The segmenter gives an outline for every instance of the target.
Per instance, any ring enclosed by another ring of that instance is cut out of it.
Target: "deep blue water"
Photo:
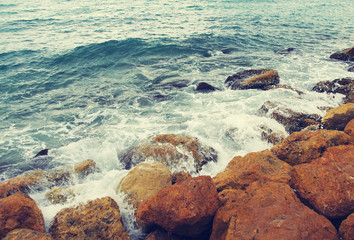
[[[327,106],[334,107],[341,103],[341,96],[333,96],[311,92],[311,88],[319,81],[351,76],[345,63],[329,60],[328,56],[333,52],[353,46],[354,32],[354,4],[352,0],[304,1],[271,0],[159,1],[140,0],[136,1],[69,1],[54,0],[34,1],[2,0],[0,7],[0,180],[6,179],[29,169],[44,168],[81,161],[89,158],[95,160],[103,171],[103,176],[109,176],[111,171],[121,171],[118,155],[121,150],[152,134],[165,133],[188,134],[215,148],[219,154],[219,162],[204,169],[203,174],[213,175],[224,168],[232,156],[260,150],[271,146],[260,139],[260,124],[275,130],[285,130],[275,120],[259,116],[256,112],[266,100],[277,101],[294,110],[323,115],[319,107]],[[226,89],[223,83],[229,75],[251,68],[273,68],[279,72],[281,84],[286,84],[305,93],[302,97],[289,90],[259,91],[255,90],[233,91]],[[199,81],[206,81],[222,90],[206,94],[196,92],[195,87]],[[44,162],[36,162],[32,157],[43,148],[50,148],[50,157]],[[296,49],[288,54],[278,54],[287,47]],[[49,219],[55,211],[47,210]],[[91,195],[83,195],[82,199],[89,199]],[[111,182],[109,177],[99,181]]]

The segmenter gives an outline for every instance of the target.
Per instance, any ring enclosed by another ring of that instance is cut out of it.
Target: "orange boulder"
[[[354,168],[353,162],[354,158],[354,145],[347,145],[345,146],[339,146],[328,148],[321,158],[315,160],[310,163],[298,165],[293,168],[292,179],[292,187],[296,190],[300,197],[304,199],[319,213],[330,218],[337,218],[346,216],[354,211],[354,200],[352,196],[354,195],[354,182],[353,178]]]
[[[213,180],[219,192],[220,191],[228,188],[237,189],[243,189],[249,185],[253,182],[258,181],[273,181],[286,183],[290,183],[291,176],[290,172],[292,167],[288,164],[280,160],[276,157],[269,150],[265,150],[260,152],[250,153],[242,157],[238,156],[233,158],[228,165],[225,171],[218,174],[213,178]]]
[[[36,231],[45,232],[43,215],[41,211],[37,205],[34,200],[27,195],[23,193],[18,192],[6,198],[0,199],[0,239],[4,237],[11,231],[17,228],[26,228],[31,229]]]
[[[137,217],[147,224],[151,225],[155,224],[170,232],[180,236],[195,237],[201,234],[210,228],[214,215],[220,204],[217,193],[216,187],[209,176],[201,176],[184,181],[180,184],[176,184],[165,188],[158,192],[155,196],[148,200],[141,203],[137,211]]]
[[[307,163],[322,156],[323,152],[329,147],[340,145],[344,145],[351,144],[353,139],[348,135],[341,131],[329,130],[319,130],[311,132],[295,132],[273,147],[271,150],[279,159],[284,161],[288,163],[293,166],[298,164]]]

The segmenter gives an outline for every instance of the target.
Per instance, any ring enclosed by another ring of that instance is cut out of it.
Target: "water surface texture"
[[[44,169],[93,159],[103,171],[72,187],[79,193],[76,200],[66,205],[52,206],[47,203],[42,192],[32,194],[44,212],[47,226],[58,209],[88,200],[108,195],[122,202],[113,189],[125,173],[117,155],[124,149],[153,134],[166,133],[184,134],[199,138],[204,143],[217,149],[220,161],[208,165],[199,173],[213,176],[224,169],[233,156],[270,148],[270,144],[261,140],[261,125],[284,132],[284,127],[271,118],[258,116],[258,110],[266,100],[277,101],[294,110],[309,113],[325,114],[322,107],[334,107],[339,105],[343,97],[317,93],[310,91],[317,82],[345,77],[353,77],[354,73],[346,72],[347,64],[328,59],[331,53],[353,46],[354,32],[354,2],[350,0],[293,0],[251,0],[207,1],[203,0],[165,1],[138,0],[134,1],[104,0],[100,1],[56,0],[30,1],[4,0],[0,4],[0,180],[7,179],[27,170],[39,168]],[[251,90],[235,91],[226,89],[223,83],[229,75],[251,68],[274,68],[280,73],[280,84],[285,84],[306,93],[300,96],[294,91],[283,89],[268,91]],[[194,90],[199,81],[206,81],[222,90],[210,93],[199,93]],[[45,162],[33,161],[33,155],[45,148],[50,148],[49,157]],[[289,54],[279,54],[283,49],[294,48]]]

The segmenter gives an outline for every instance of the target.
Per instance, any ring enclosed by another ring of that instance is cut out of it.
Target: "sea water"
[[[0,180],[8,179],[30,169],[49,169],[57,166],[73,164],[92,158],[102,171],[72,185],[76,195],[75,199],[64,205],[50,205],[44,196],[45,191],[30,194],[43,210],[47,228],[54,216],[60,209],[100,197],[111,196],[120,204],[129,233],[135,238],[139,238],[139,231],[132,225],[131,210],[125,203],[123,197],[115,194],[115,187],[126,173],[118,157],[121,151],[147,137],[155,134],[168,133],[189,135],[214,148],[218,153],[218,162],[207,164],[198,174],[213,176],[224,169],[233,156],[266,149],[273,146],[261,139],[261,126],[285,132],[284,127],[273,119],[259,115],[258,110],[266,100],[279,102],[287,108],[306,113],[324,114],[323,107],[334,107],[340,104],[343,96],[312,92],[312,88],[317,82],[345,77],[353,77],[353,73],[347,71],[347,63],[332,60],[328,57],[331,53],[353,46],[354,32],[354,3],[350,0],[292,0],[215,0],[153,1],[143,0],[131,1],[109,0],[95,1],[79,0],[45,0],[37,1],[1,0],[0,8]],[[301,96],[292,90],[278,89],[269,91],[251,90],[234,91],[225,88],[224,80],[239,71],[259,68],[272,68],[279,72],[281,83],[305,93]],[[203,93],[195,91],[196,86],[201,80],[221,89],[215,92]],[[49,158],[44,162],[34,160],[35,153],[49,147]],[[283,51],[293,47],[291,52]]]

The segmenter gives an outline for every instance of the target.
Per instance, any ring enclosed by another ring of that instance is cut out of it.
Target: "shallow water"
[[[338,1],[330,0],[325,2],[317,0],[303,1],[267,1],[263,0],[245,1],[152,1],[140,0],[132,2],[114,1],[42,1],[38,2],[13,0],[0,3],[0,156],[0,180],[7,179],[29,169],[40,168],[44,169],[78,162],[88,159],[94,159],[103,171],[71,186],[78,194],[74,200],[66,205],[51,206],[44,197],[44,191],[32,194],[40,206],[45,216],[47,226],[57,211],[64,207],[83,201],[109,195],[123,205],[123,199],[114,192],[115,186],[126,173],[119,161],[118,155],[122,150],[151,135],[162,133],[187,134],[218,150],[219,160],[204,167],[200,174],[214,175],[223,170],[232,157],[271,147],[270,143],[262,142],[260,124],[283,132],[285,128],[274,120],[258,115],[258,109],[267,100],[280,102],[294,110],[309,113],[325,114],[319,107],[325,106],[334,107],[339,105],[343,97],[311,92],[311,88],[319,81],[354,76],[354,74],[346,71],[347,65],[327,58],[331,53],[351,46],[354,38],[354,20],[348,10],[353,9],[354,2],[348,0]],[[274,68],[280,73],[280,84],[286,84],[305,93],[301,96],[290,90],[280,89],[269,91],[248,90],[232,91],[225,88],[223,83],[229,75],[249,68]],[[222,90],[210,93],[199,93],[194,90],[199,81],[206,81]],[[32,157],[43,148],[50,148],[48,162],[35,162]],[[277,53],[290,47],[296,49],[288,54]],[[186,87],[170,87],[173,82]],[[125,210],[126,217],[131,210]]]

